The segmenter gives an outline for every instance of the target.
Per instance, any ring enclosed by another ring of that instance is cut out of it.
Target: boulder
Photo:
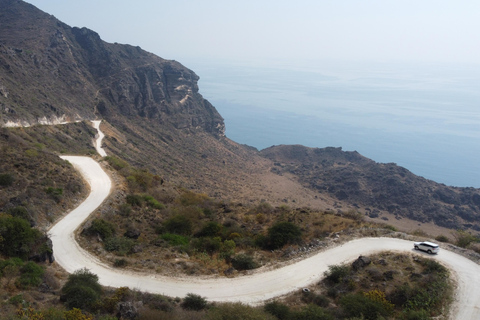
[[[356,271],[367,266],[371,263],[371,259],[367,257],[363,256],[359,256],[359,258],[352,263],[352,268]]]

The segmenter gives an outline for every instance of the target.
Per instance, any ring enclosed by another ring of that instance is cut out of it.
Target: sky
[[[135,1],[115,0],[27,0],[27,1],[71,26],[86,27],[95,31],[106,41],[137,45],[164,58],[179,61],[197,59],[280,61],[293,60],[306,61],[315,60],[402,62],[465,63],[480,64],[480,1],[476,0],[312,0],[244,0],[240,1],[220,0],[139,0]]]

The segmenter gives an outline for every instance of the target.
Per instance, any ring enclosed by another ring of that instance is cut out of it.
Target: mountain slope
[[[224,136],[224,123],[220,114],[199,92],[197,75],[177,62],[163,59],[138,47],[103,42],[97,33],[85,28],[72,28],[22,0],[0,0],[0,126],[26,125],[102,118],[102,129],[105,133],[104,146],[108,154],[124,159],[136,167],[147,169],[175,185],[207,194],[226,201],[235,201],[248,204],[267,201],[274,205],[286,204],[293,207],[311,206],[317,209],[357,210],[372,217],[389,213],[398,219],[411,219],[421,222],[431,222],[444,227],[480,230],[478,219],[480,212],[480,190],[471,188],[452,188],[415,176],[407,170],[392,164],[378,164],[356,153],[344,152],[336,148],[314,149],[297,146],[278,146],[261,151],[235,143]],[[52,152],[86,153],[84,149],[74,148],[69,138],[63,139],[60,145],[50,146],[52,140],[43,139],[36,127],[24,130]],[[90,133],[83,127],[83,143],[91,139]],[[67,131],[74,132],[74,127],[67,125]],[[395,218],[388,222],[395,225]]]
[[[437,225],[453,229],[466,228],[472,228],[478,231],[480,227],[477,223],[480,216],[480,193],[478,189],[449,187],[415,175],[406,169],[391,163],[384,164],[375,162],[362,156],[356,152],[345,152],[338,148],[313,149],[301,146],[274,146],[261,151],[262,155],[275,162],[274,172],[281,174],[287,172],[295,175],[304,186],[317,190],[322,194],[332,195],[338,200],[350,203],[362,208],[368,208],[364,211],[372,217],[378,217],[380,211],[391,213],[398,218],[407,218],[422,222],[433,222]]]
[[[209,102],[204,100],[198,92],[197,75],[177,62],[162,59],[137,47],[107,43],[101,40],[98,34],[86,28],[72,28],[31,5],[19,0],[0,0],[0,13],[0,93],[1,121],[36,123],[40,120],[55,121],[61,120],[92,119],[100,115],[108,119],[120,116],[156,119],[158,123],[171,125],[179,129],[201,129],[222,136],[224,129],[223,119]]]

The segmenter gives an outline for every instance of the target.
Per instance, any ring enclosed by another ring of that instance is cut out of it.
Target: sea
[[[345,151],[355,151],[379,163],[395,163],[420,176],[451,186],[480,188],[480,65],[461,65],[455,64],[316,61],[296,61],[280,62],[197,60],[184,63],[200,76],[199,85],[200,93],[215,106],[225,120],[227,137],[239,143],[252,146],[260,150],[274,145],[289,144],[299,144],[310,147],[341,147]]]

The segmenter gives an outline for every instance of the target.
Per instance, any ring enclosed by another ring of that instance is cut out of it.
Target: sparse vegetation
[[[181,306],[183,309],[199,311],[204,309],[207,307],[207,303],[206,299],[197,294],[189,293],[183,300],[181,304]]]
[[[268,236],[266,237],[264,246],[268,249],[273,250],[281,248],[287,244],[291,244],[298,243],[301,239],[302,234],[300,228],[294,224],[289,222],[280,222],[273,225],[268,231]]]
[[[8,173],[1,173],[0,176],[0,186],[5,187],[11,186],[13,184],[14,178],[12,174]]]
[[[41,233],[37,230],[32,228],[29,222],[19,217],[14,217],[4,214],[0,214],[0,253],[8,257],[18,257],[23,259],[27,259],[29,255],[33,250],[33,245],[42,239]]]
[[[84,310],[95,310],[103,292],[102,288],[98,282],[98,276],[85,269],[81,269],[76,271],[68,277],[68,279],[61,292],[61,301],[63,301],[68,308],[78,308]]]
[[[249,270],[254,269],[258,267],[258,265],[254,260],[252,256],[245,254],[239,254],[234,257],[233,257],[231,262],[233,267],[238,270]]]

